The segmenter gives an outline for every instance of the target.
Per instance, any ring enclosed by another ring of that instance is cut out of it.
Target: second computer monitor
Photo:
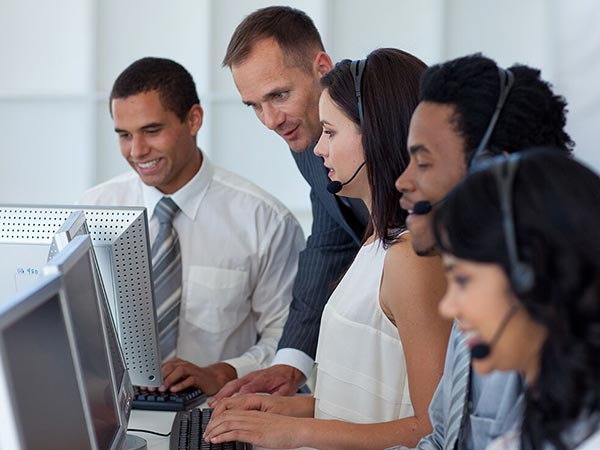
[[[131,405],[133,390],[127,373],[124,369],[124,362],[116,341],[115,331],[109,315],[108,307],[99,285],[99,276],[96,271],[92,244],[88,234],[76,237],[57,253],[43,270],[43,274],[60,274],[63,286],[62,293],[66,303],[69,319],[72,324],[82,375],[95,435],[99,450],[116,450],[120,449],[125,436]]]
[[[46,261],[54,235],[74,211],[80,210],[84,212],[100,270],[132,383],[143,386],[158,386],[162,383],[153,290],[146,210],[141,207],[132,207],[0,205],[0,254],[0,305],[5,298],[36,282]]]

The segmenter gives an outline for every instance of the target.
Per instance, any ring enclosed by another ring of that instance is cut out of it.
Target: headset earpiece
[[[513,154],[510,158],[493,166],[493,170],[496,180],[502,214],[503,229],[509,258],[510,270],[510,278],[513,288],[517,294],[525,294],[533,288],[535,281],[535,274],[531,265],[519,260],[517,246],[514,216],[513,211],[513,197],[514,179],[520,162],[520,158],[519,154]]]
[[[351,62],[350,69],[354,79],[355,95],[356,95],[359,118],[361,129],[364,121],[364,114],[362,100],[362,78],[365,68],[367,60],[363,59],[361,60],[355,60]]]
[[[530,291],[534,286],[535,280],[535,276],[534,272],[532,268],[529,264],[518,262],[515,268],[513,268],[511,276],[511,280],[516,292],[520,294],[524,294]]]

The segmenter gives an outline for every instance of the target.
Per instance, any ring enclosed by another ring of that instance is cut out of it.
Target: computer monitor
[[[49,255],[54,236],[70,217],[73,212],[82,211],[91,237],[104,285],[132,384],[144,386],[159,386],[162,382],[151,268],[151,261],[146,210],[140,207],[4,205],[0,204],[0,298],[0,305],[3,299],[37,281]],[[73,218],[72,227],[77,230],[77,221]]]
[[[61,280],[58,275],[40,278],[34,286],[7,300],[0,307],[0,450],[46,450],[50,448],[73,450],[97,450],[88,409],[70,323],[64,314],[66,306],[61,298]]]
[[[85,389],[97,444],[99,450],[114,450],[121,449],[125,436],[133,395],[133,390],[118,343],[99,275],[97,269],[91,241],[89,235],[81,235],[76,237],[57,253],[42,270],[44,275],[61,274],[63,285],[63,295],[66,302],[68,315],[72,324]]]

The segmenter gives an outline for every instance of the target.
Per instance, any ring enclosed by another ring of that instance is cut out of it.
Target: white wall
[[[171,2],[160,0],[36,0],[1,0],[0,7],[0,55],[0,130],[2,159],[0,165],[0,202],[74,203],[84,189],[127,169],[118,150],[106,99],[114,79],[132,60],[149,55],[173,58],[188,68],[195,78],[205,111],[205,123],[199,135],[199,144],[215,162],[248,177],[280,198],[297,214],[307,228],[311,220],[307,186],[296,169],[283,140],[265,129],[240,101],[228,71],[219,65],[233,29],[246,14],[275,2],[255,0],[179,0]],[[287,3],[306,11],[315,21],[334,60],[363,57],[372,49],[382,46],[400,47],[415,54],[430,64],[479,50],[506,66],[518,61],[542,68],[543,77],[554,83],[556,91],[567,96],[570,106],[568,129],[578,144],[577,155],[600,169],[600,157],[595,150],[594,125],[600,123],[600,48],[600,3],[590,0],[446,0],[302,0]]]

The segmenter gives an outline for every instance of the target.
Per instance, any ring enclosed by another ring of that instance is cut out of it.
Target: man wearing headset
[[[413,115],[409,129],[408,144],[411,159],[408,167],[395,184],[402,195],[401,206],[409,212],[407,223],[415,252],[423,257],[436,253],[431,225],[431,211],[455,185],[465,177],[471,164],[478,164],[485,155],[509,153],[537,146],[552,146],[570,153],[573,144],[568,134],[564,131],[566,104],[562,97],[554,95],[548,84],[540,79],[540,71],[518,64],[507,70],[500,69],[494,61],[477,54],[460,58],[429,68],[421,78],[420,102]],[[430,406],[430,416],[434,432],[420,441],[417,448],[424,450],[456,449],[467,450],[484,449],[490,441],[520,424],[523,407],[523,385],[519,374],[495,372],[484,377],[470,370],[470,358],[484,359],[501,337],[503,318],[499,318],[499,331],[491,342],[484,342],[476,336],[469,336],[469,345],[455,323],[449,342],[444,373]]]

